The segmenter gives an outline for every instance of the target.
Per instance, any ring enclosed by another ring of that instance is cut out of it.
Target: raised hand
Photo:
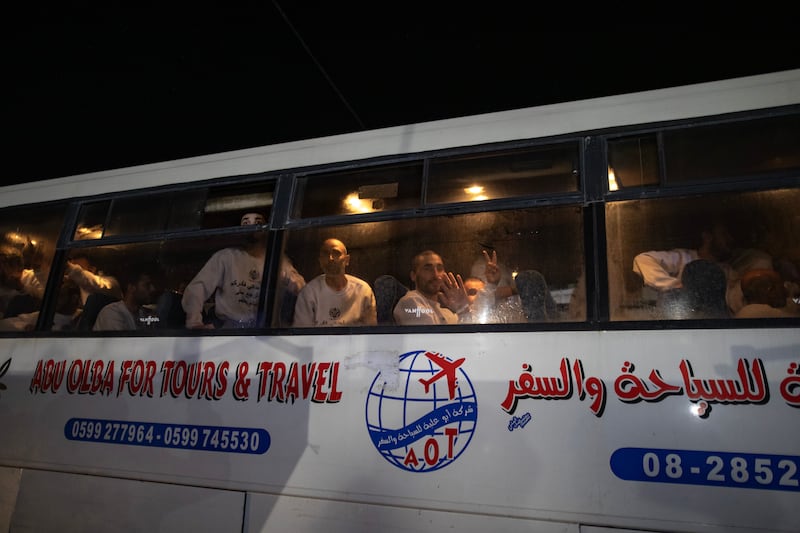
[[[501,274],[498,266],[497,253],[493,249],[491,257],[486,250],[483,250],[483,255],[486,262],[485,273],[486,281],[491,284],[496,285],[498,284],[501,278]]]
[[[457,313],[468,305],[468,298],[466,289],[464,285],[462,277],[449,272],[443,277],[441,291],[439,294],[439,301],[441,305],[447,307],[452,311]]]

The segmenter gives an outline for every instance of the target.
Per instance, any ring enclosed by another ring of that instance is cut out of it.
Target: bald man
[[[295,307],[294,327],[323,327],[377,325],[376,301],[372,289],[365,281],[345,273],[350,261],[350,256],[344,243],[337,239],[332,238],[324,241],[319,252],[319,262],[323,273],[306,284],[298,295]]]

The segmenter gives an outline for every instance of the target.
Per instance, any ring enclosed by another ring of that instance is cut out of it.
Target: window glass
[[[579,178],[578,147],[575,143],[563,146],[530,148],[431,160],[427,198],[427,203],[444,203],[487,200],[525,195],[572,192],[578,190]]]
[[[608,189],[612,191],[629,187],[637,187],[649,185],[658,185],[660,181],[659,161],[656,135],[617,139],[608,141],[608,156],[609,160],[608,177]]]
[[[111,215],[104,233],[105,237],[120,235],[127,235],[153,233],[179,229],[190,229],[199,227],[202,214],[205,190],[191,190],[167,193],[159,193],[125,198],[115,199],[111,206]]]
[[[76,228],[73,236],[73,240],[83,240],[98,239],[102,238],[111,202],[109,199],[105,201],[95,202],[84,204],[81,208],[79,212]]]
[[[333,172],[298,178],[296,191],[297,199],[294,218],[304,218],[377,212],[418,207],[421,202],[422,162],[392,165],[363,169]]]
[[[800,203],[800,188],[768,191],[731,193],[663,199],[654,199],[609,203],[606,207],[610,310],[612,320],[648,320],[740,317],[745,318],[798,316],[796,300],[800,294],[798,269],[800,265],[800,219],[797,208]],[[755,290],[769,280],[749,279],[756,275],[775,276],[768,271],[778,273],[780,283],[770,288],[783,296],[776,299],[767,299]]]
[[[221,228],[239,225],[243,214],[253,212],[262,214],[266,223],[269,223],[272,208],[275,183],[271,182],[233,186],[224,186],[209,188],[204,204],[199,207],[202,218],[202,228]]]
[[[743,177],[800,169],[800,115],[787,115],[779,117],[670,131],[664,132],[664,147],[667,179],[670,183]]]
[[[0,234],[2,238],[0,245],[0,331],[23,331],[32,330],[35,326],[50,271],[57,242],[64,221],[65,205],[29,206],[5,209],[0,214]]]
[[[163,193],[154,193],[86,204],[80,209],[74,240],[96,239],[113,236],[136,235],[173,231],[230,227],[239,225],[242,214],[248,212],[259,212],[268,222],[272,205],[274,182],[266,183],[181,190]]]
[[[267,236],[265,228],[254,226],[253,231],[239,231],[233,235],[95,247],[70,251],[64,267],[64,279],[60,287],[53,323],[53,330],[71,331],[152,329],[217,328],[255,327],[261,288]],[[111,304],[115,304],[101,318],[100,313]]]
[[[584,260],[581,208],[564,206],[409,219],[293,230],[286,233],[283,263],[292,267],[282,269],[283,287],[303,287],[299,297],[289,291],[279,292],[276,302],[274,325],[317,326],[343,325],[354,326],[366,324],[362,311],[363,299],[350,300],[325,288],[334,260],[323,245],[329,239],[341,240],[348,256],[344,266],[345,274],[359,278],[371,288],[376,301],[375,317],[379,325],[416,323],[415,318],[426,317],[427,310],[409,311],[396,322],[393,311],[400,295],[414,287],[411,271],[413,257],[426,250],[433,250],[441,259],[444,270],[462,275],[463,280],[472,277],[482,278],[483,283],[476,282],[474,297],[480,289],[480,299],[456,318],[462,323],[511,323],[532,321],[585,320],[585,294],[576,289],[582,275]],[[483,250],[497,253],[498,273],[497,285],[488,285]],[[437,283],[428,278],[425,282],[415,276],[423,291],[430,293]]]

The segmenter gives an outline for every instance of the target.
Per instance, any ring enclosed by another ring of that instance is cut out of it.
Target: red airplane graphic
[[[430,379],[422,379],[418,380],[425,386],[425,392],[428,393],[430,385],[443,377],[447,377],[449,395],[449,399],[454,399],[457,386],[456,369],[466,360],[463,357],[452,362],[448,361],[445,357],[437,353],[426,352],[425,355],[428,359],[437,364],[442,370],[435,374]]]

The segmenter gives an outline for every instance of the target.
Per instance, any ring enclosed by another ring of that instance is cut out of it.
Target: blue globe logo
[[[477,401],[471,381],[461,366],[466,358],[452,359],[436,352],[420,350],[406,353],[400,356],[399,365],[400,376],[397,384],[387,384],[381,373],[376,376],[367,395],[366,408],[366,423],[371,440],[378,451],[387,461],[404,470],[415,472],[434,471],[449,465],[463,453],[474,435],[477,418]]]

